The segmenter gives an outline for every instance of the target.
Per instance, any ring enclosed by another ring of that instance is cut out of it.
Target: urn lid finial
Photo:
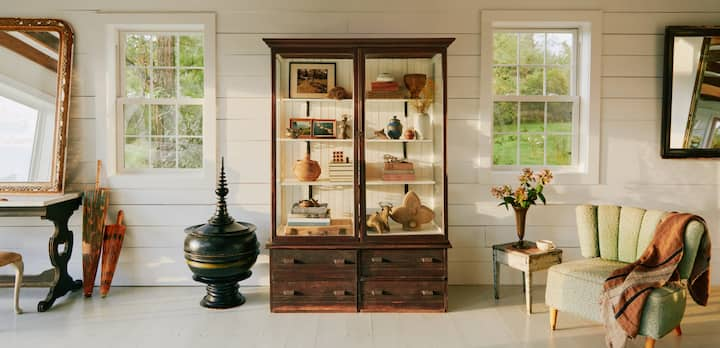
[[[215,225],[227,225],[231,224],[235,221],[228,213],[226,200],[225,198],[229,192],[229,189],[227,187],[227,183],[225,171],[224,166],[224,156],[221,159],[221,168],[220,173],[218,179],[217,187],[215,191],[217,198],[216,210],[214,215],[209,221],[210,224]]]

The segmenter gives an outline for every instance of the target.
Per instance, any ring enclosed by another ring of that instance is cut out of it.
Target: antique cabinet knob
[[[282,259],[282,263],[285,264],[293,264],[295,263],[295,259],[290,257],[286,257]]]
[[[347,261],[343,258],[336,258],[338,259],[334,259],[333,262],[335,265],[339,265],[347,263],[345,262]]]
[[[384,261],[382,257],[372,257],[371,260],[372,263],[383,263],[383,261]]]
[[[374,296],[380,296],[385,294],[384,290],[380,289],[374,289],[376,290],[371,290],[371,295]]]
[[[293,296],[297,293],[293,290],[283,290],[282,294],[285,296]]]
[[[420,263],[433,263],[434,261],[435,260],[431,257],[421,257],[420,259]]]
[[[345,296],[347,292],[345,291],[347,290],[334,290],[333,293],[335,296]]]
[[[424,296],[431,296],[435,295],[435,292],[432,290],[421,290],[421,295]]]

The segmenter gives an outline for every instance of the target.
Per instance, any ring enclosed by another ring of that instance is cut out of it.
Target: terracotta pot
[[[303,181],[315,181],[319,177],[321,173],[321,169],[317,161],[311,160],[308,152],[304,159],[296,161],[293,168],[293,171],[298,180]]]
[[[404,77],[404,82],[406,87],[410,93],[410,98],[415,99],[419,98],[420,93],[425,86],[427,78],[425,74],[405,74]]]
[[[516,248],[525,248],[527,247],[524,242],[525,229],[526,221],[526,215],[529,208],[525,208],[513,207],[515,212],[516,228],[516,232],[518,237],[518,241],[515,245]]]

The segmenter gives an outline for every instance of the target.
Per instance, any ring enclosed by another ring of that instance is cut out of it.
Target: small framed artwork
[[[335,63],[296,63],[290,62],[290,98],[326,98],[329,91],[335,87]]]
[[[311,138],[313,131],[313,119],[307,118],[290,118],[290,128],[296,130],[299,138]]]
[[[317,138],[336,138],[336,120],[332,119],[313,119],[312,126],[312,137]]]

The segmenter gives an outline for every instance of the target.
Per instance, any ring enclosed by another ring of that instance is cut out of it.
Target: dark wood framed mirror
[[[664,57],[663,108],[661,142],[661,157],[669,158],[720,157],[720,26],[668,26],[665,32]]]
[[[63,193],[65,169],[73,42],[73,32],[68,23],[57,19],[25,18],[0,18],[0,193]]]

